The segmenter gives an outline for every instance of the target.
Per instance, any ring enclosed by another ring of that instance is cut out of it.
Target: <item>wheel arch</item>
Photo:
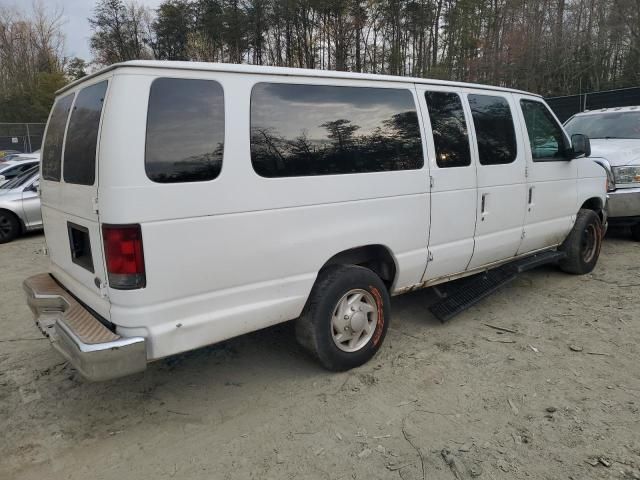
[[[356,247],[344,250],[335,254],[324,263],[320,271],[332,265],[358,265],[371,269],[383,282],[391,292],[397,278],[398,271],[397,260],[389,248],[380,244],[371,244]]]
[[[604,208],[604,204],[603,200],[599,197],[593,197],[589,198],[583,202],[580,208],[581,209],[591,210],[595,212],[604,224],[605,219]]]

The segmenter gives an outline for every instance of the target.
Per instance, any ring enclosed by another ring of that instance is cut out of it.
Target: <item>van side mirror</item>
[[[588,158],[591,154],[591,150],[590,141],[587,135],[581,134],[572,134],[571,139],[572,146],[571,153],[572,153],[571,157],[576,158],[582,155]]]

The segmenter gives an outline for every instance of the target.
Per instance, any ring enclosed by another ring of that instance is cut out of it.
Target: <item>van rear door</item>
[[[48,124],[43,146],[41,192],[44,229],[51,263],[51,272],[57,280],[80,300],[104,318],[109,319],[109,306],[104,289],[105,275],[97,198],[98,187],[97,166],[101,120],[109,81],[103,77],[90,83],[82,84],[71,92],[61,95],[54,105]]]

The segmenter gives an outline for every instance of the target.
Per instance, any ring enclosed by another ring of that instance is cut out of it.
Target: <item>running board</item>
[[[442,322],[445,322],[479,302],[516,278],[518,274],[543,265],[557,262],[565,257],[564,252],[548,251],[533,255],[481,273],[452,282],[451,290],[446,292],[446,296],[429,308],[432,314]]]

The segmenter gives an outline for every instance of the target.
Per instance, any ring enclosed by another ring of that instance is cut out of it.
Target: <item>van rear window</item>
[[[64,156],[64,166],[63,173],[65,182],[74,184],[93,185],[95,180],[96,151],[101,114],[108,82],[104,81],[84,88],[78,93],[72,111],[67,133]]]
[[[221,171],[224,145],[224,100],[222,87],[217,81],[205,80],[166,78],[160,78],[153,81],[150,91],[147,119],[145,166],[147,176],[153,181],[163,183],[190,182],[211,180],[217,177]]]
[[[73,99],[74,94],[68,94],[55,102],[49,122],[45,139],[43,143],[42,162],[42,175],[44,179],[52,181],[60,181],[61,175],[61,158],[65,129],[69,113]]]

